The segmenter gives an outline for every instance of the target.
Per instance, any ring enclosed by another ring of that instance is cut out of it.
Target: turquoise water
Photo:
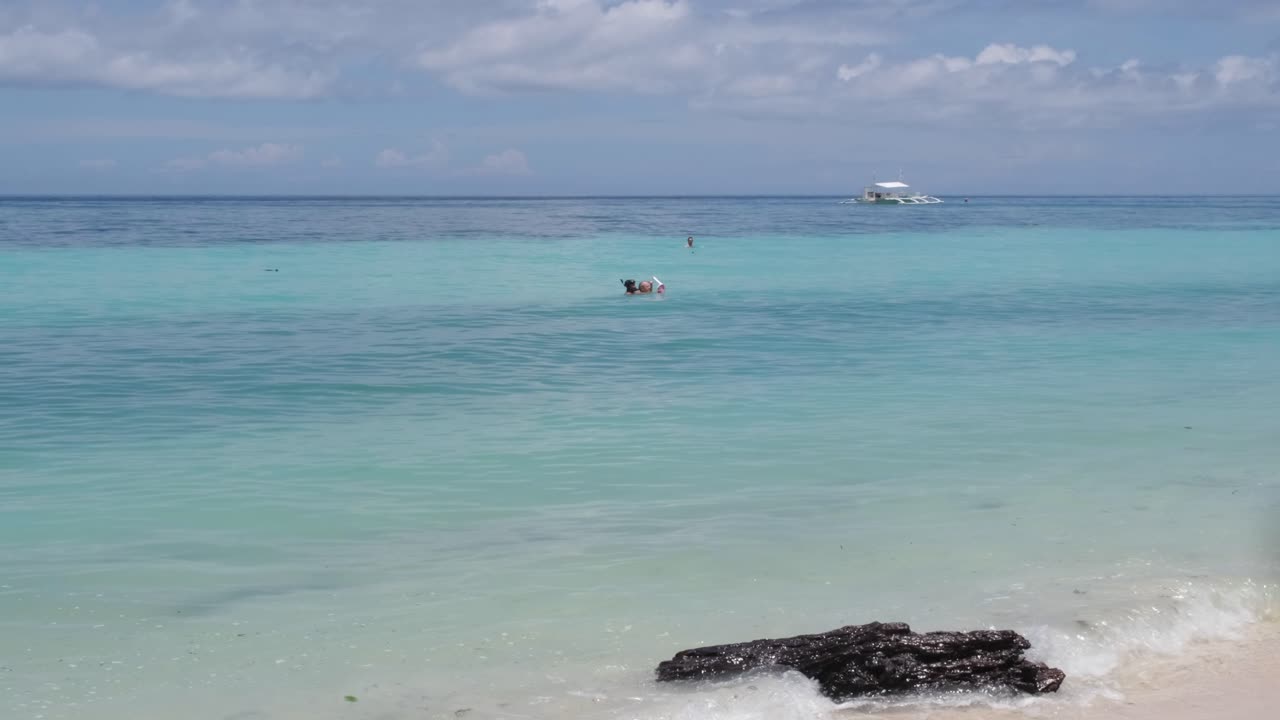
[[[0,716],[8,718],[808,718],[831,711],[805,684],[788,678],[750,692],[655,687],[651,668],[683,647],[902,619],[921,629],[998,625],[1028,633],[1041,656],[1072,674],[1057,703],[1115,690],[1115,667],[1181,651],[1195,638],[1239,637],[1275,612],[1280,500],[1280,199],[982,198],[927,207],[852,207],[828,198],[592,199],[88,199],[0,198]],[[662,298],[622,296],[618,278],[658,275],[669,287]]]

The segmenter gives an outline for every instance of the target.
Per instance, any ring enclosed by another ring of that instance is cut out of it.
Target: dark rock
[[[838,701],[860,696],[893,694],[918,691],[985,690],[1012,690],[1031,694],[1057,691],[1066,676],[1062,671],[1024,659],[1023,653],[1031,644],[1014,631],[943,632],[913,633],[906,623],[873,623],[857,626],[848,626],[825,633],[684,650],[657,667],[658,681],[682,681],[725,678],[759,669],[793,669],[817,681],[824,694]]]

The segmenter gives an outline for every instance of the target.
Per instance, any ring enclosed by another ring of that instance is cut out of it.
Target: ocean
[[[1034,700],[962,695],[906,700],[931,706],[990,704],[1030,713],[1125,696],[1127,675],[1193,655],[1205,643],[1245,643],[1280,610],[1280,198],[949,198],[939,206],[857,206],[829,198],[0,198],[0,716],[12,720],[291,720],[439,718],[782,720],[887,711],[899,700],[835,706],[804,679],[785,675],[688,688],[655,684],[653,667],[685,647],[816,632],[874,620],[909,622],[915,630],[1009,628],[1028,636],[1033,655],[1068,672],[1060,694]],[[624,296],[619,279],[658,276],[667,286],[662,296]]]

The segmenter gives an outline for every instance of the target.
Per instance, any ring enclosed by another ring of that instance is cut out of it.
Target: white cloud
[[[974,63],[978,65],[1001,64],[1010,64],[1014,65],[1027,63],[1048,62],[1061,66],[1065,66],[1075,62],[1076,54],[1074,50],[1060,51],[1044,45],[1038,45],[1031,48],[1018,47],[1012,44],[990,44],[975,57]]]
[[[475,172],[480,174],[518,176],[523,176],[532,174],[526,155],[521,151],[513,149],[508,149],[499,153],[487,156],[482,161],[479,167],[475,168]]]
[[[1214,68],[1148,68],[1138,61],[1100,70],[1083,64],[1076,50],[1041,44],[991,43],[969,58],[936,54],[888,64],[882,52],[868,54],[863,61],[842,62],[850,46],[880,44],[893,37],[869,18],[884,17],[883,3],[847,3],[853,14],[827,8],[818,13],[789,12],[796,4],[762,0],[714,18],[695,12],[692,3],[664,0],[638,0],[610,6],[600,0],[542,3],[537,11],[482,25],[445,46],[419,55],[421,65],[463,91],[567,90],[671,93],[687,95],[695,108],[744,114],[775,113],[797,115],[862,113],[869,102],[880,117],[935,124],[969,116],[987,123],[1113,124],[1137,114],[1197,112],[1222,107],[1272,107],[1280,96],[1273,59],[1225,59]],[[979,0],[906,0],[887,13],[926,14],[998,4]],[[623,26],[612,23],[613,16],[633,11],[647,20]],[[1208,87],[1199,79],[1214,74],[1222,80]],[[1101,108],[1115,102],[1116,111],[1103,116]],[[1227,89],[1236,80],[1250,88]]]
[[[1089,11],[1100,11],[1123,15],[1138,15],[1147,14],[1167,16],[1171,15],[1194,16],[1209,18],[1219,17],[1236,18],[1248,20],[1276,19],[1274,0],[1220,0],[1212,4],[1197,0],[1085,0],[1075,3],[1078,9]]]
[[[258,146],[237,150],[224,149],[211,152],[208,157],[209,164],[230,167],[261,167],[279,165],[300,159],[303,153],[301,146],[272,143],[264,143]]]
[[[670,42],[671,38],[683,35],[689,22],[690,6],[683,0],[632,0],[608,7],[597,0],[542,0],[532,15],[484,24],[469,31],[447,47],[423,51],[417,59],[424,69],[441,73],[454,87],[473,92],[531,89],[624,90],[643,92],[665,92],[677,87],[676,73],[697,69],[706,59],[706,51],[692,42]]]
[[[893,117],[907,122],[956,123],[968,118],[981,123],[1051,126],[1113,126],[1143,116],[1192,112],[1215,108],[1270,108],[1280,106],[1280,66],[1275,57],[1226,56],[1208,68],[1150,68],[1134,58],[1111,68],[1079,67],[1076,51],[1042,46],[1025,47],[992,43],[972,58],[935,55],[887,64],[875,53],[856,65],[840,65],[834,74],[838,85],[828,97],[814,97],[808,112],[833,112],[856,104],[864,121]]]
[[[823,24],[811,26],[792,23],[784,24],[778,21],[771,21],[766,24],[743,22],[719,26],[718,30],[713,26],[706,28],[716,35],[718,44],[726,48],[730,47],[745,48],[760,46],[848,47],[881,44],[888,40],[889,33],[864,28],[856,29],[840,27],[842,23],[837,20],[829,25]]]
[[[351,132],[334,126],[285,126],[277,124],[222,124],[213,119],[198,122],[178,120],[98,116],[87,114],[64,120],[45,119],[39,122],[7,123],[0,125],[0,139],[19,137],[44,141],[54,140],[59,141],[160,139],[193,140],[236,144],[256,141],[265,136],[278,137],[283,136],[298,140],[328,140]]]
[[[412,164],[411,159],[402,151],[395,149],[384,149],[377,154],[374,161],[376,166],[385,168],[404,167]]]
[[[1275,80],[1277,76],[1277,62],[1275,58],[1255,58],[1237,55],[1232,55],[1220,59],[1214,69],[1214,75],[1218,83],[1222,86],[1229,86],[1250,83],[1266,83]]]
[[[94,85],[191,97],[265,98],[309,98],[324,94],[331,80],[327,74],[313,70],[292,70],[278,64],[263,62],[243,48],[234,51],[220,50],[201,55],[174,59],[161,58],[149,51],[128,51],[104,46],[95,35],[76,29],[46,32],[27,25],[0,36],[0,81],[39,83]]]
[[[852,66],[841,64],[837,69],[837,76],[839,80],[846,81],[855,79],[875,70],[881,66],[882,58],[878,54],[872,53],[862,62],[857,65]]]
[[[708,3],[689,0],[627,0],[618,4],[597,0],[545,0],[530,11],[477,26],[444,45],[429,47],[418,55],[419,66],[466,93],[563,90],[645,93],[705,93],[722,89],[734,95],[776,95],[800,89],[804,76],[827,64],[830,51],[884,42],[888,34],[865,25],[842,22],[843,16],[832,22],[813,22],[753,13],[707,13]]]
[[[43,33],[30,26],[23,26],[9,33],[0,35],[0,77],[21,79],[25,76],[35,77],[52,70],[82,65],[99,50],[97,42],[92,36],[78,30],[66,30],[53,33]]]
[[[1150,68],[1135,60],[1109,68],[1088,67],[1075,50],[1040,44],[990,43],[971,56],[929,55],[891,62],[881,50],[849,62],[848,47],[884,42],[889,36],[855,20],[875,16],[864,2],[846,24],[830,22],[833,12],[790,14],[760,0],[754,8],[737,8],[711,22],[684,0],[635,0],[611,5],[599,0],[559,0],[540,3],[536,10],[476,26],[447,45],[432,47],[417,56],[421,66],[464,92],[559,91],[661,93],[687,96],[693,108],[746,115],[841,116],[855,111],[863,120],[947,124],[969,119],[986,124],[1113,125],[1137,114],[1197,112],[1222,107],[1271,107],[1280,97],[1273,60],[1265,58],[1227,58],[1212,68]],[[909,2],[913,13],[937,12],[938,3]],[[1207,75],[1220,79],[1206,86]]]
[[[411,155],[397,149],[391,148],[382,150],[375,156],[374,163],[379,168],[400,168],[413,167],[434,170],[442,169],[448,165],[449,155],[448,148],[441,141],[433,141],[432,149],[426,152],[415,155]]]
[[[840,3],[776,0],[399,0],[360,3],[341,0],[146,0],[89,13],[77,0],[9,0],[0,6],[0,84],[95,86],[188,97],[298,100],[340,94],[411,93],[422,85],[398,73],[423,72],[467,93],[586,92],[672,95],[699,109],[744,114],[842,115],[924,122],[952,122],[963,116],[993,122],[1081,123],[1083,109],[1098,113],[1112,102],[1111,121],[1159,112],[1188,113],[1277,106],[1276,55],[1252,57],[1231,53],[1216,62],[1193,66],[1150,66],[1140,61],[1099,68],[1073,50],[1036,43],[1037,37],[990,44],[967,57],[913,52],[901,41],[902,18],[941,24],[962,13],[1094,12],[1159,13],[1168,8],[1184,17],[1209,7],[1189,0],[1067,0],[1036,4],[1004,0],[848,0]],[[1211,10],[1221,17],[1256,19],[1274,12],[1275,0],[1226,0]],[[433,166],[434,155],[389,149],[382,166]],[[241,138],[219,137],[218,142],[232,144],[281,135],[254,131]],[[369,82],[370,68],[390,68],[388,77]]]
[[[185,157],[172,160],[166,165],[169,170],[188,171],[210,167],[239,168],[259,168],[275,166],[291,163],[301,158],[304,150],[298,145],[264,143],[260,145],[237,150],[227,149],[216,150],[203,157]]]
[[[442,141],[434,140],[430,151],[414,154],[395,148],[382,149],[374,158],[374,166],[385,169],[398,169],[409,168],[442,171],[448,167],[450,154],[448,148]],[[465,169],[458,169],[458,173],[466,175],[496,175],[521,176],[533,174],[528,159],[522,151],[514,149],[508,149],[501,152],[486,156],[477,166]]]

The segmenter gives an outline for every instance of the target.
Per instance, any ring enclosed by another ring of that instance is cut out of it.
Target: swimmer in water
[[[694,239],[691,235],[687,239],[687,246],[689,249],[693,249],[694,245]]]
[[[622,281],[626,295],[643,294],[649,294],[653,293],[653,284],[649,281],[643,281],[637,284],[635,280],[628,279]]]

